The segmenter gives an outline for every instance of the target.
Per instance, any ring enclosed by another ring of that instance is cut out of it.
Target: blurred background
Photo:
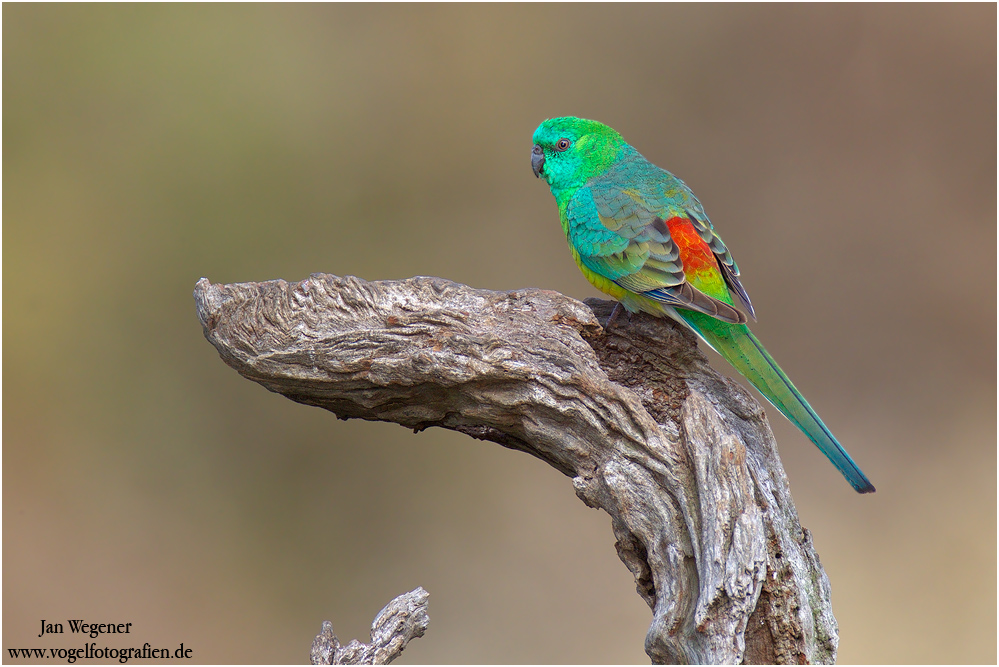
[[[3,353],[3,649],[83,644],[77,635],[37,638],[41,619],[134,623],[127,642],[101,638],[109,646],[185,644],[196,662],[307,662],[311,640],[329,618],[342,641],[367,637],[373,616],[393,597],[421,585],[431,593],[429,632],[406,650],[403,662],[648,662],[642,644],[651,616],[614,549],[609,519],[576,499],[569,479],[528,456],[439,429],[417,434],[389,424],[345,421],[270,393],[227,368],[202,335],[191,296],[196,281],[300,280],[315,271],[383,280],[430,274],[496,291],[539,286],[580,298],[596,294],[570,260],[552,196],[528,167],[532,131],[546,116],[577,115],[609,123],[651,160],[687,181],[736,256],[760,318],[755,331],[879,488],[876,495],[859,497],[803,436],[768,408],[803,525],[810,529],[832,584],[842,662],[996,662],[996,5],[529,5],[5,5],[3,9]]]

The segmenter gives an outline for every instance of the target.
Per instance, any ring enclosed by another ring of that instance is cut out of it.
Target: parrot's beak
[[[531,157],[532,168],[534,175],[539,178],[543,169],[545,161],[545,156],[541,147],[537,145],[534,145],[532,151],[532,159]]]

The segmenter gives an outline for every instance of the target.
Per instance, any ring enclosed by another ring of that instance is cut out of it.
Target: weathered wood
[[[608,332],[602,328],[613,303],[589,299],[586,305],[555,292],[533,289],[499,292],[479,290],[438,278],[376,282],[318,274],[296,284],[283,281],[221,285],[200,280],[194,294],[205,334],[227,364],[245,377],[298,402],[328,409],[339,417],[389,421],[418,430],[438,425],[529,453],[571,477],[576,493],[586,504],[610,514],[617,550],[654,614],[644,647],[654,663],[832,663],[839,637],[831,609],[829,583],[805,530],[801,529],[766,415],[748,391],[711,369],[692,335],[671,321],[640,315],[622,317]]]
[[[421,586],[413,591],[396,597],[376,616],[371,629],[371,643],[364,644],[355,639],[342,646],[334,633],[331,621],[324,621],[320,633],[316,636],[311,649],[311,663],[315,665],[363,665],[388,664],[397,658],[412,639],[424,636],[429,623],[427,610],[429,595]]]

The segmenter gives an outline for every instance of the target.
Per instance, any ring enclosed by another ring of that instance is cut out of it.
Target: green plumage
[[[534,134],[532,169],[549,183],[571,251],[581,271],[594,286],[617,299],[626,309],[670,317],[691,329],[746,377],[767,399],[816,444],[858,492],[868,493],[876,490],[746,325],[747,314],[755,319],[754,309],[739,279],[739,269],[696,197],[681,180],[647,161],[614,130],[595,121],[568,117],[545,120]]]

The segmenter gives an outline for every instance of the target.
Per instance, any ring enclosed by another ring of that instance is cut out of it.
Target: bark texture
[[[342,646],[334,633],[331,621],[323,621],[321,632],[316,636],[311,649],[311,663],[315,665],[362,665],[387,664],[398,658],[410,640],[423,636],[430,622],[427,610],[429,595],[421,586],[409,593],[396,597],[376,616],[371,629],[371,643],[364,644],[355,639]]]
[[[532,454],[570,477],[579,499],[610,514],[618,555],[635,577],[638,592],[653,610],[644,648],[654,663],[834,663],[839,633],[831,609],[829,583],[806,530],[800,526],[771,430],[761,407],[746,390],[711,369],[692,335],[669,320],[640,315],[620,318],[608,332],[603,327],[614,303],[595,299],[582,303],[555,292],[533,289],[499,292],[475,289],[438,278],[420,277],[399,281],[368,282],[352,277],[316,274],[298,284],[281,281],[214,286],[202,278],[194,294],[205,335],[226,363],[243,376],[300,403],[322,407],[342,418],[390,421],[418,431],[436,425]]]

